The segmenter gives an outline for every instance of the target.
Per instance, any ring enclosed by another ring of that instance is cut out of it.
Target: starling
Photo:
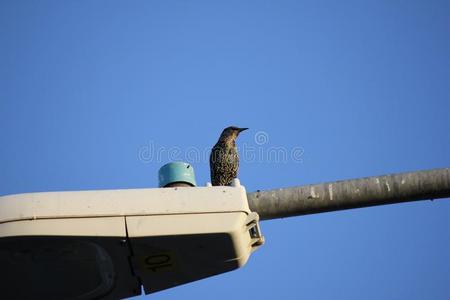
[[[239,166],[239,158],[235,142],[240,132],[249,129],[247,128],[240,128],[233,126],[231,126],[224,129],[218,141],[212,149],[210,157],[210,162],[211,182],[213,186],[223,186],[230,185],[235,177],[236,179]]]

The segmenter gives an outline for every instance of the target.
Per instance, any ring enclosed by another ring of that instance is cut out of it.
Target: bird
[[[231,126],[224,129],[221,134],[218,141],[211,150],[210,159],[210,166],[211,184],[214,186],[225,186],[230,185],[237,176],[239,165],[239,157],[236,146],[236,139],[241,132],[249,128],[240,128],[235,126]]]

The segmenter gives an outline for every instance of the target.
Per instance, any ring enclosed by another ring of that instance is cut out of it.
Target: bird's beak
[[[239,133],[248,129],[250,128],[239,128],[238,131]]]

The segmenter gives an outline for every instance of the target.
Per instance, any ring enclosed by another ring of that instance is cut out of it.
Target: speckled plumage
[[[240,132],[248,128],[240,128],[233,126],[231,126],[224,129],[218,141],[212,149],[210,157],[210,162],[211,182],[213,186],[223,186],[230,185],[237,176],[239,165],[239,157],[235,142]]]

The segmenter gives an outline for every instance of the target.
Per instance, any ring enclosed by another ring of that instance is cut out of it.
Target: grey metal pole
[[[262,220],[341,210],[421,200],[444,198],[450,197],[450,168],[437,169],[415,172],[378,176],[295,187],[255,192],[247,194],[250,210],[257,212]]]

